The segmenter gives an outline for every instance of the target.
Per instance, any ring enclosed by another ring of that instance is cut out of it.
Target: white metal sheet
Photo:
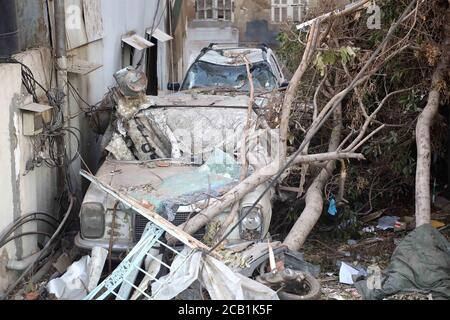
[[[82,46],[88,43],[88,39],[86,34],[86,30],[83,15],[83,10],[81,0],[65,0],[66,20],[66,28],[67,46],[69,50]]]
[[[166,42],[174,39],[173,38],[173,37],[161,30],[157,28],[152,32],[152,30],[150,28],[146,30],[147,34],[148,34],[162,42]]]
[[[52,107],[48,105],[46,105],[35,103],[31,103],[20,107],[18,108],[25,111],[35,112],[36,113],[41,113],[52,109]]]
[[[123,39],[122,37],[122,41],[127,44],[138,50],[143,50],[148,48],[154,46],[154,44],[142,37],[138,35],[134,34],[134,35],[124,37]]]

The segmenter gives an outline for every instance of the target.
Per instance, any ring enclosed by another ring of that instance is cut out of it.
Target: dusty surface
[[[374,230],[374,232],[366,233],[361,233],[361,239],[348,242],[349,240],[341,240],[334,234],[315,231],[309,238],[304,247],[305,260],[321,266],[321,273],[319,277],[322,294],[321,299],[328,300],[361,300],[361,297],[352,285],[341,284],[339,281],[339,269],[338,264],[342,261],[350,265],[366,268],[374,264],[383,270],[388,266],[391,257],[396,247],[402,240],[406,236],[407,232],[403,231],[399,232]],[[446,212],[441,211],[433,213],[433,219],[437,219],[447,225],[439,230],[450,241],[450,214]],[[432,298],[427,295],[417,293],[407,293],[403,294],[399,294],[386,298],[386,300],[428,300]],[[359,227],[362,229],[371,226],[376,227],[378,219]]]

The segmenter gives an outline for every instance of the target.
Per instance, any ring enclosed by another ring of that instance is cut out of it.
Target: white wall
[[[0,233],[17,218],[25,214],[38,211],[55,213],[57,205],[56,199],[62,191],[57,189],[57,171],[43,166],[30,172],[26,172],[26,162],[32,158],[31,139],[22,135],[21,112],[18,108],[26,98],[22,93],[21,66],[14,64],[0,64],[0,171],[2,175],[2,182],[0,186]],[[121,68],[122,58],[122,47],[121,36],[133,30],[143,37],[146,29],[151,27],[156,6],[159,2],[155,0],[102,0],[102,12],[105,34],[104,38],[68,52],[68,54],[91,62],[100,63],[103,67],[85,76],[70,74],[69,79],[79,91],[82,97],[91,104],[95,104],[102,99],[109,87],[115,85],[113,74]],[[38,250],[36,235],[14,241],[4,248],[0,248],[0,295],[17,275],[7,270],[6,265],[9,259],[23,259]],[[33,72],[37,80],[47,88],[54,87],[55,76],[51,71],[53,66],[50,49],[32,50],[19,54],[16,58],[26,64]],[[84,156],[91,167],[95,167],[99,159],[99,141],[89,128],[85,116],[82,114],[70,122],[71,126],[81,129]],[[160,43],[158,49],[158,77],[161,90],[166,87],[168,76],[168,51],[169,45]],[[69,105],[72,116],[81,110],[73,97],[69,94]],[[80,160],[72,165],[72,176],[81,183],[79,175]],[[161,0],[158,21],[165,8],[166,1]],[[22,231],[36,230],[36,225],[30,223]],[[165,32],[165,20],[163,16],[159,28]],[[43,92],[38,89],[38,94],[42,96]]]
[[[21,68],[17,65],[0,65],[0,159],[0,171],[2,174],[2,186],[0,190],[0,231],[5,228],[13,221],[14,213],[14,191],[12,187],[16,180],[15,170],[13,167],[13,155],[11,151],[12,146],[11,131],[11,116],[10,112],[14,96],[20,94],[21,86]],[[0,249],[0,292],[5,290],[8,283],[12,278],[12,274],[7,272],[6,267],[7,261],[14,253],[12,244],[8,246]]]
[[[184,61],[185,61],[183,73],[184,75],[195,60],[203,48],[207,47],[211,43],[239,43],[239,30],[236,28],[228,26],[224,27],[217,27],[213,26],[205,27],[196,27],[188,26],[186,39],[184,47]]]
[[[103,39],[88,44],[82,47],[69,51],[68,55],[73,55],[91,62],[102,64],[103,67],[85,76],[70,75],[69,79],[81,94],[90,104],[94,104],[102,99],[108,88],[115,85],[114,75],[122,66],[122,35],[132,31],[144,37],[146,29],[151,27],[158,0],[102,0],[102,10],[104,33]],[[99,163],[100,140],[93,133],[89,133],[89,128],[84,118],[80,118],[73,121],[73,125],[79,126],[85,134],[82,138],[85,160],[91,169],[95,170]],[[158,77],[160,90],[166,90],[169,70],[169,44],[158,43]],[[158,22],[163,12],[165,13],[158,28],[166,32],[165,22],[167,15],[165,8],[166,0],[161,0],[157,18]],[[79,109],[71,96],[70,104],[72,111],[76,113]],[[140,58],[141,53],[137,53],[136,60]]]
[[[145,30],[152,26],[154,14],[158,0],[129,0],[125,1],[121,0],[102,0],[102,12],[105,35],[102,40],[88,44],[85,48],[76,49],[71,52],[76,54],[80,51],[86,51],[81,55],[85,55],[88,61],[95,62],[103,64],[103,68],[93,72],[84,79],[89,85],[88,100],[92,103],[98,102],[109,87],[115,84],[113,74],[121,68],[122,56],[122,47],[121,36],[128,32],[133,31],[142,36],[145,36]],[[165,89],[168,76],[167,67],[168,69],[168,44],[163,44],[159,43],[158,51],[159,83],[161,89]],[[161,0],[157,20],[159,20],[161,14],[165,9],[165,5],[166,1]],[[161,23],[158,28],[166,32],[164,17],[162,18]]]
[[[0,234],[14,221],[23,215],[34,212],[45,212],[56,215],[56,204],[55,199],[59,193],[56,187],[57,171],[43,166],[27,172],[26,163],[33,158],[32,145],[32,140],[22,134],[22,112],[18,108],[32,101],[31,97],[22,90],[21,66],[17,64],[0,64],[0,169],[2,173],[2,182],[0,186]],[[20,260],[38,251],[36,236],[27,236],[15,240],[0,250],[0,293],[5,290],[7,285],[15,278],[16,274],[7,270],[6,266],[9,260]],[[49,49],[38,49],[25,52],[14,57],[20,61],[29,66],[38,82],[47,88],[51,87],[52,72],[51,53]],[[35,231],[37,227],[35,223],[29,223],[19,229],[17,233]],[[37,94],[44,99],[46,99],[42,90],[37,90]]]

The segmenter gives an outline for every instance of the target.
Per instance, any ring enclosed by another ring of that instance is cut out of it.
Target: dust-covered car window
[[[213,64],[205,62],[199,61],[193,64],[188,73],[182,87],[182,90],[187,90],[199,88],[221,88],[242,91],[249,91],[249,84],[247,72],[245,65],[235,66],[229,66]],[[277,87],[277,82],[275,77],[266,63],[259,63],[251,65],[251,69],[255,90],[262,91],[268,91],[273,90]]]

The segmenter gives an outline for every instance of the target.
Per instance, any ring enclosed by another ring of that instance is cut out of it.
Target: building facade
[[[241,42],[264,43],[274,47],[278,45],[277,37],[283,25],[303,21],[309,9],[317,5],[317,0],[186,0],[180,2],[180,15],[176,18],[174,26],[175,41],[174,48],[175,55],[174,64],[174,82],[182,81],[184,75],[191,64],[200,51],[211,43],[236,43]]]
[[[80,135],[79,152],[89,168],[95,172],[100,160],[100,137],[91,130],[88,119],[82,110],[99,102],[115,83],[113,76],[115,72],[131,64],[146,72],[158,91],[165,88],[169,79],[171,45],[165,34],[169,32],[173,1],[121,0],[64,0],[65,12],[66,42],[68,69],[66,89],[68,104],[65,120]],[[33,100],[23,85],[23,71],[20,64],[1,62],[0,67],[0,141],[2,148],[0,152],[0,166],[3,176],[0,193],[0,236],[4,234],[14,223],[26,215],[35,212],[48,213],[60,220],[59,199],[63,190],[58,183],[58,169],[32,163],[36,156],[36,137],[24,133],[28,130],[24,116]],[[33,74],[35,79],[47,90],[56,87],[55,26],[54,2],[63,0],[0,0],[1,4],[15,5],[18,29],[18,53],[12,57],[27,66]],[[33,260],[48,237],[34,234],[38,232],[51,233],[50,229],[38,222],[30,222],[19,227],[12,234],[16,238],[0,247],[0,297],[18,276]],[[83,184],[78,173],[82,163],[79,158],[71,164],[72,185],[80,202],[83,195]],[[131,36],[137,36],[152,43],[151,47],[135,48],[123,40]],[[37,86],[36,93],[39,104],[48,105],[46,93]],[[72,156],[77,152],[76,142],[72,138],[66,146]],[[157,39],[156,30],[165,37],[162,42]],[[49,150],[42,150],[45,155]],[[74,218],[78,217],[75,209]]]

